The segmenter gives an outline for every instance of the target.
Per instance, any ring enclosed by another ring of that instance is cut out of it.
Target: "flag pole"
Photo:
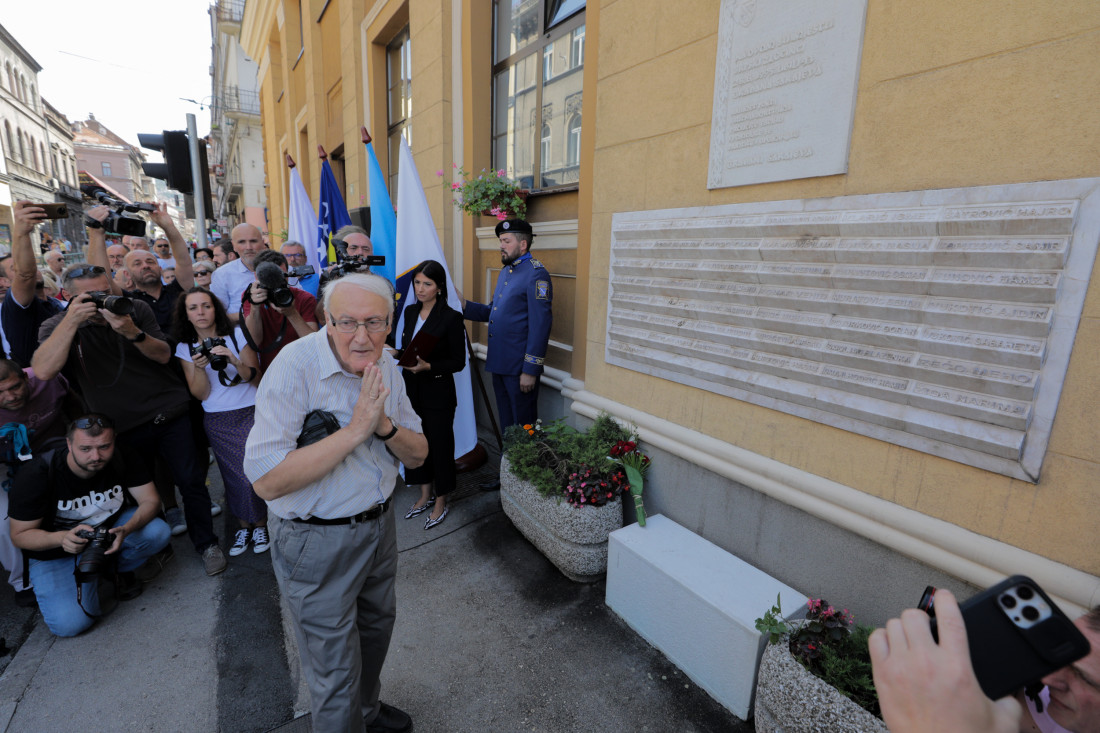
[[[484,383],[480,372],[475,365],[476,359],[468,332],[463,328],[466,341],[470,362],[471,370],[478,384],[480,392],[485,403],[487,412],[496,438],[499,450],[503,452],[503,443],[500,429],[494,415]]]
[[[289,153],[286,153],[285,155],[287,167],[289,168],[293,168],[297,165]]]

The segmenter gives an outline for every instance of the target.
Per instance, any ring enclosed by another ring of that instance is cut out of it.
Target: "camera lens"
[[[1016,604],[1016,598],[1011,595],[1007,594],[1001,597],[1001,603],[1005,608],[1010,609],[1015,608]]]
[[[1027,605],[1029,606],[1024,606],[1021,612],[1024,618],[1029,621],[1034,622],[1038,620],[1040,616],[1039,610],[1033,606]]]
[[[1032,588],[1026,585],[1021,585],[1016,588],[1016,593],[1020,600],[1026,601],[1033,599],[1034,595]]]

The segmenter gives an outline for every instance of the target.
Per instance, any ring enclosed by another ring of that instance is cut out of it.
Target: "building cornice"
[[[36,74],[43,69],[38,63],[10,33],[1,23],[0,25],[0,40],[1,40],[20,56],[23,60]]]

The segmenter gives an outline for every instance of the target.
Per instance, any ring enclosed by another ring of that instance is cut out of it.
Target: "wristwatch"
[[[385,435],[380,435],[377,433],[374,434],[375,436],[384,442],[392,438],[396,435],[398,431],[398,426],[391,418],[386,418],[391,420],[392,430]]]
[[[104,228],[104,224],[100,221],[88,216],[84,216],[84,222],[85,226],[89,228],[95,228],[100,229]]]
[[[126,339],[131,343],[136,344],[141,342],[146,339],[147,335],[143,330],[137,336],[132,339]]]

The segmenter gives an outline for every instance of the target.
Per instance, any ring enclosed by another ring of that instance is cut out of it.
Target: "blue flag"
[[[329,163],[326,158],[322,163],[321,173],[320,196],[318,211],[318,239],[317,244],[319,260],[323,263],[328,262],[336,262],[331,245],[333,235],[342,227],[352,223]]]
[[[384,256],[386,260],[384,267],[371,267],[371,272],[378,274],[395,284],[396,268],[396,216],[381,168],[371,143],[366,143],[368,158],[371,225],[370,236],[374,256]]]

